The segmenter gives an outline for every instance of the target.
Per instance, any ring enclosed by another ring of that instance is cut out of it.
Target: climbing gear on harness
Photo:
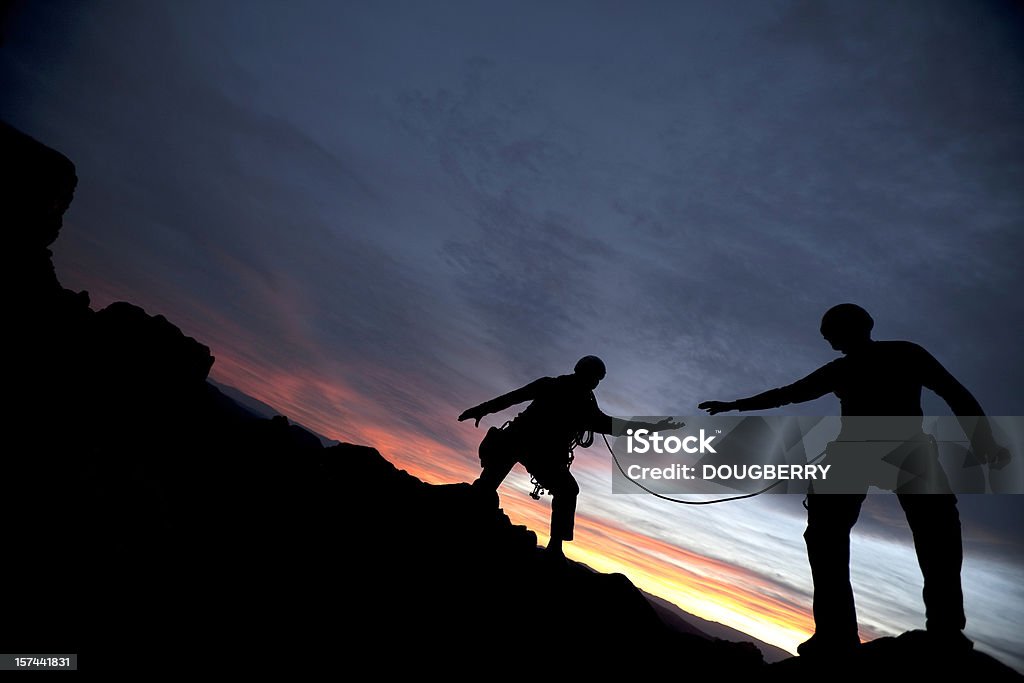
[[[570,443],[566,467],[567,471],[570,468],[575,457],[574,452],[576,447],[588,448],[594,443],[594,432],[589,430],[577,432]],[[529,495],[535,500],[539,500],[541,496],[546,494],[546,490],[542,486],[536,476],[531,473],[531,482],[534,486],[533,490]]]

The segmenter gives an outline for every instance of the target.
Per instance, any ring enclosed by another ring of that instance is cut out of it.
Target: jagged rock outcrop
[[[0,126],[0,158],[9,296],[6,318],[10,410],[6,413],[9,443],[2,470],[7,489],[0,518],[20,546],[5,567],[9,585],[17,588],[6,602],[0,637],[12,651],[83,651],[96,642],[205,632],[237,620],[218,608],[251,585],[268,583],[268,570],[243,568],[288,529],[309,505],[298,483],[314,474],[315,461],[306,455],[321,450],[320,440],[295,425],[257,418],[205,382],[214,359],[207,348],[164,319],[123,301],[93,312],[87,294],[64,289],[54,275],[50,250],[77,182],[74,167],[67,158],[7,126]]]

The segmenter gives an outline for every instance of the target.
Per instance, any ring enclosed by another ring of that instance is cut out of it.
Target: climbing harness
[[[594,443],[594,433],[591,431],[580,431],[575,434],[570,443],[566,467],[567,471],[570,468],[575,457],[574,452],[576,447],[588,448]],[[533,490],[529,495],[535,500],[539,500],[541,496],[546,494],[546,490],[542,486],[536,476],[531,474],[531,482],[534,486]]]

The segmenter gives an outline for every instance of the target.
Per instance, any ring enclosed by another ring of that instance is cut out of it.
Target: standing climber
[[[874,321],[865,309],[847,302],[827,310],[819,328],[825,340],[842,355],[793,384],[734,401],[708,401],[698,405],[712,415],[728,411],[764,410],[813,400],[831,392],[840,399],[845,431],[848,416],[903,416],[914,432],[906,438],[910,447],[928,448],[929,441],[921,431],[921,389],[926,386],[940,396],[961,419],[977,457],[996,467],[1004,465],[1009,454],[994,441],[990,426],[977,400],[923,347],[907,341],[874,341],[871,336]],[[813,608],[816,630],[812,638],[799,646],[798,651],[803,656],[847,655],[860,643],[849,569],[851,532],[865,498],[865,493],[809,493],[807,497],[808,520],[805,538],[814,587]],[[972,647],[964,634],[965,618],[961,580],[962,551],[961,528],[956,498],[945,483],[944,490],[923,493],[913,489],[894,488],[911,529],[923,578],[928,634],[944,647]],[[937,459],[937,453],[924,451],[923,458]]]

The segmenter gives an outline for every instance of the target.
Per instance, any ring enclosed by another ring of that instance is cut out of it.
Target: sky
[[[600,354],[610,369],[596,396],[608,414],[693,415],[700,400],[736,398],[793,381],[835,357],[816,329],[824,309],[843,301],[856,301],[874,314],[876,338],[912,339],[930,349],[994,415],[1024,415],[1024,366],[1018,357],[1024,319],[1024,26],[1021,5],[1008,2],[441,2],[16,2],[0,44],[0,117],[72,158],[80,183],[53,253],[64,286],[90,291],[94,307],[126,299],[165,316],[210,347],[217,358],[212,374],[327,436],[374,446],[399,466],[432,483],[473,480],[482,428],[515,414],[488,417],[479,430],[454,418],[465,408],[543,376],[566,373],[582,354]],[[798,496],[772,496],[696,510],[647,497],[611,494],[611,463],[600,441],[572,465],[583,490],[572,557],[603,571],[623,571],[641,588],[791,651],[811,630],[811,583],[802,540],[805,514]],[[1024,670],[1024,505],[1017,496],[963,496],[967,632],[980,648]],[[894,499],[872,495],[853,537],[853,578],[863,639],[922,627],[921,581],[906,524]],[[528,499],[528,475],[517,469],[500,490],[505,511],[546,538],[548,506]],[[829,396],[790,412],[834,415],[838,402]],[[925,411],[946,414],[941,399],[928,395]]]

